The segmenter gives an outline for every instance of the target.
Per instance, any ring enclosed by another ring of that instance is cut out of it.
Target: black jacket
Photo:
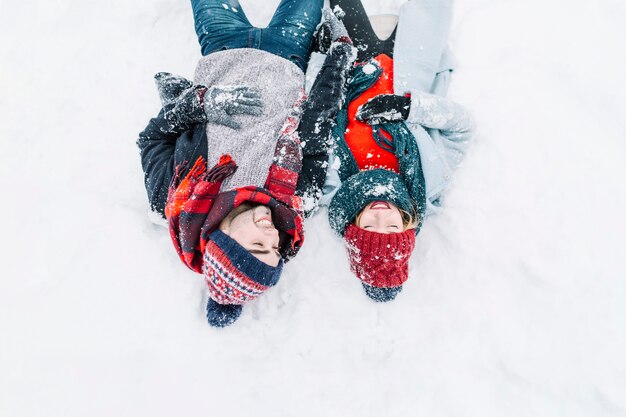
[[[332,46],[318,75],[304,105],[302,116],[298,130],[303,147],[303,166],[298,181],[296,193],[301,196],[321,196],[321,190],[325,181],[328,153],[331,146],[330,139],[330,132],[335,116],[344,100],[345,80],[348,71],[352,64],[354,54],[352,46],[341,43],[337,43]],[[177,167],[186,162],[188,166],[181,173],[182,177],[199,156],[207,157],[208,147],[205,125],[201,124],[190,126],[171,124],[164,118],[162,109],[157,116],[149,121],[148,126],[140,133],[137,142],[140,152],[145,184],[151,208],[163,216],[167,200],[169,186]],[[313,210],[307,210],[306,215],[310,215]]]

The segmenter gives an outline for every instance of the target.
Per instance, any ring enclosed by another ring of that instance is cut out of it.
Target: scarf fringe
[[[207,165],[204,157],[199,156],[192,167],[181,181],[180,176],[188,164],[184,163],[177,166],[175,174],[170,186],[168,194],[168,202],[165,209],[165,214],[167,218],[174,216],[178,216],[184,205],[192,195],[196,187],[200,182],[205,181],[215,183],[220,183],[231,175],[236,171],[237,166],[229,155],[222,155],[218,163],[207,172]]]

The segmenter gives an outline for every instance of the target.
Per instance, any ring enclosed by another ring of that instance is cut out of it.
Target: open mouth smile
[[[259,226],[264,227],[274,227],[274,226],[271,220],[268,216],[264,216],[254,222]]]
[[[370,209],[375,210],[386,209],[390,209],[390,206],[388,202],[382,201],[375,201],[370,205]]]

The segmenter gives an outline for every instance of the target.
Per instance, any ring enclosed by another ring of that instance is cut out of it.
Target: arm
[[[473,133],[473,122],[467,110],[450,100],[440,96],[423,93],[414,93],[412,97],[412,105],[406,123],[415,136],[422,158],[422,167],[426,184],[427,198],[427,214],[439,212],[440,202],[441,197],[450,184],[454,172],[463,160]]]
[[[341,42],[333,43],[321,69],[312,87],[307,101],[304,106],[303,113],[299,127],[299,135],[303,145],[303,166],[297,183],[297,194],[303,197],[306,217],[310,216],[317,207],[317,203],[322,195],[322,190],[326,177],[328,153],[332,145],[330,141],[330,134],[335,118],[345,99],[345,87],[347,75],[356,57],[356,50],[352,45]]]
[[[146,128],[139,136],[137,143],[140,150],[145,184],[151,208],[163,215],[168,195],[168,189],[175,170],[174,166],[177,144],[181,160],[191,161],[190,156],[195,156],[198,152],[206,149],[206,143],[202,139],[203,125],[207,122],[225,125],[237,130],[240,126],[232,116],[242,114],[260,115],[262,111],[262,104],[259,90],[243,86],[213,86],[208,88],[200,85],[196,85],[182,77],[167,73],[158,73],[155,77],[163,108],[157,117],[151,120]]]
[[[468,111],[460,105],[444,97],[426,93],[421,92],[417,93],[412,93],[410,111],[406,120],[407,124],[418,124],[430,129],[440,130],[440,134],[450,141],[458,143],[467,143],[471,137],[473,132],[473,121]]]
[[[166,110],[161,110],[157,117],[150,120],[146,128],[139,135],[137,142],[140,152],[142,166],[144,173],[144,181],[151,209],[163,215],[167,199],[169,185],[174,174],[174,158],[177,139],[185,132],[190,130],[190,126],[179,125],[168,122],[164,115]]]
[[[442,146],[454,150],[455,154],[463,153],[473,133],[473,122],[468,111],[458,104],[442,96],[417,91],[413,91],[410,96],[404,96],[389,94],[380,95],[371,99],[357,110],[356,119],[372,124],[378,124],[404,121],[412,130],[417,126],[421,126],[430,130],[431,137],[436,130],[436,135],[441,137]]]

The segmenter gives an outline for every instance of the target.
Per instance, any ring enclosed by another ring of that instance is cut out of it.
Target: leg
[[[191,0],[196,32],[203,56],[219,50],[239,48],[243,48],[248,46],[248,34],[252,26],[247,18],[240,5],[238,0]]]
[[[343,22],[354,44],[358,50],[357,62],[361,62],[366,61],[383,53],[393,58],[396,29],[394,29],[390,36],[386,40],[381,40],[375,33],[364,8],[360,0],[330,0],[331,9],[338,5],[345,13]]]
[[[452,0],[421,0],[419,1],[409,1],[403,5],[398,25],[398,41],[395,47],[395,53],[403,59],[394,63],[394,81],[397,95],[410,90],[430,92],[436,74],[440,69],[443,54],[446,48],[452,16]],[[413,41],[419,38],[419,42]]]
[[[263,29],[263,36],[261,44],[261,49],[275,54],[292,61],[305,71],[309,59],[314,32],[321,19],[321,9],[323,5],[323,0],[282,0],[267,28]]]
[[[330,0],[330,6],[332,10],[336,6],[338,6],[344,11],[345,15],[343,19],[343,22],[352,40],[354,45],[358,47],[366,45],[371,36],[372,29],[366,12],[360,0]]]

